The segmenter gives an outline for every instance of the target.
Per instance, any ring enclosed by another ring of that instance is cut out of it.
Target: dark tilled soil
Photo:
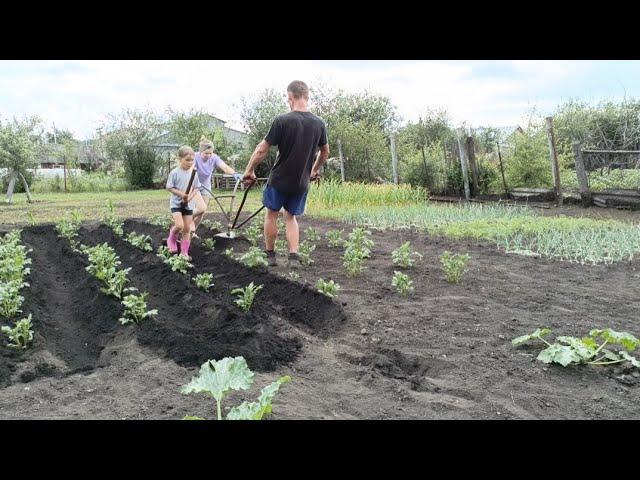
[[[6,372],[15,373],[16,367],[20,366],[19,381],[30,381],[38,377],[72,373],[78,371],[90,371],[97,367],[102,349],[112,341],[117,324],[113,320],[118,318],[121,310],[120,303],[100,293],[100,283],[85,271],[86,262],[82,256],[74,253],[68,243],[60,241],[51,225],[25,229],[21,237],[24,244],[33,251],[28,254],[32,261],[30,274],[27,279],[30,286],[21,290],[25,300],[22,307],[23,313],[18,319],[31,314],[34,333],[34,348],[25,353],[7,348],[3,337],[0,350],[0,383],[5,385],[14,381]]]
[[[205,396],[181,395],[178,390],[197,372],[200,361],[208,355],[244,355],[257,376],[251,391],[234,394],[224,403],[227,407],[241,400],[256,398],[261,388],[282,374],[292,375],[293,381],[282,388],[275,401],[273,418],[288,419],[558,419],[639,418],[640,406],[640,372],[626,367],[563,367],[536,362],[539,346],[512,347],[510,339],[546,325],[559,335],[585,335],[590,329],[609,327],[640,335],[640,261],[593,267],[505,254],[488,245],[431,238],[413,231],[373,232],[374,249],[363,274],[353,279],[345,276],[340,249],[329,249],[323,233],[332,228],[351,229],[340,223],[301,218],[301,231],[312,225],[323,234],[312,257],[315,263],[298,271],[302,285],[282,278],[290,273],[284,257],[279,257],[280,266],[270,269],[249,269],[222,256],[225,241],[217,241],[215,252],[205,252],[195,240],[191,253],[198,272],[213,272],[215,286],[210,293],[199,292],[186,276],[171,271],[153,254],[145,254],[113,236],[105,227],[88,227],[82,234],[83,241],[108,241],[119,252],[124,267],[131,267],[132,284],[150,292],[149,307],[158,309],[161,315],[136,327],[117,324],[118,311],[110,310],[115,335],[104,333],[96,348],[108,342],[97,360],[87,363],[101,367],[78,374],[34,378],[26,385],[18,372],[40,352],[51,352],[49,364],[81,365],[63,357],[62,349],[36,337],[36,348],[21,355],[22,363],[8,362],[12,384],[0,390],[1,418],[181,418],[186,414],[212,418],[213,402]],[[73,289],[81,289],[86,311],[94,311],[98,286],[85,290],[93,279],[82,272],[82,262],[52,239],[39,247],[52,264],[48,269],[67,271],[78,279],[66,287],[47,285],[73,305]],[[408,299],[393,292],[391,252],[407,240],[425,258],[408,271],[416,290]],[[440,269],[439,257],[444,250],[471,253],[468,271],[459,285],[448,285]],[[227,291],[252,281],[264,284],[252,315],[240,316]],[[310,288],[318,278],[333,279],[343,287],[334,302],[324,301]],[[153,235],[155,248],[167,234],[158,228],[130,220],[124,230]],[[239,254],[249,249],[247,241],[233,240],[234,251]],[[73,307],[58,307],[65,317],[74,318]],[[102,307],[106,311],[119,305],[108,297]],[[25,312],[31,312],[33,301],[26,292]],[[40,310],[38,315],[59,316]],[[202,237],[213,233],[202,229]]]

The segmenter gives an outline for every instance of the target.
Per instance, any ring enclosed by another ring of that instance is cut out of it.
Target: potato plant
[[[117,218],[114,203],[109,199],[107,205],[105,213],[102,220],[117,236],[122,237],[124,233],[123,228],[123,221]]]
[[[340,285],[336,283],[332,280],[326,281],[321,278],[315,284],[316,289],[320,292],[331,298],[335,297],[340,289]]]
[[[237,296],[237,299],[233,301],[246,313],[251,309],[254,300],[256,295],[263,287],[263,285],[255,286],[253,282],[250,282],[250,284],[243,288],[237,288],[232,290],[230,293]]]
[[[139,235],[134,232],[131,232],[126,236],[125,241],[126,241],[135,247],[143,251],[147,251],[150,252],[154,250],[151,243],[151,238],[149,235],[139,234]]]
[[[215,239],[209,238],[207,238],[202,241],[202,243],[204,248],[208,250],[213,251],[215,247],[215,243],[216,243]]]
[[[465,267],[470,257],[468,254],[452,254],[446,250],[441,257],[442,268],[449,283],[459,283],[462,276],[466,271]]]
[[[344,246],[345,240],[341,237],[345,230],[329,230],[325,235],[328,241],[329,246],[333,248],[339,248]]]
[[[172,218],[167,215],[161,214],[151,216],[148,220],[148,223],[152,225],[158,226],[167,229],[171,226],[171,219]]]
[[[212,283],[213,277],[213,273],[203,273],[195,276],[193,279],[196,284],[196,286],[206,292],[208,292],[210,288],[214,286],[213,281]]]
[[[299,245],[298,255],[301,263],[304,265],[310,265],[313,261],[311,257],[312,252],[316,249],[316,246],[305,241],[302,241]]]
[[[158,311],[155,309],[151,310],[147,310],[147,306],[146,299],[148,295],[148,291],[138,295],[132,294],[125,296],[121,303],[125,308],[123,315],[119,320],[122,324],[134,323],[138,324],[145,319],[157,315]]]
[[[244,230],[245,235],[248,240],[253,247],[258,247],[258,242],[262,235],[262,228],[257,224],[253,224]]]
[[[188,259],[185,255],[171,255],[167,260],[166,258],[165,263],[169,265],[174,272],[177,271],[185,275],[189,269],[193,268],[193,264],[190,263]]]
[[[312,227],[309,227],[304,231],[306,240],[310,242],[315,242],[319,241],[321,237],[319,232],[316,228]]]
[[[408,275],[403,273],[399,271],[395,271],[392,280],[392,285],[396,290],[399,293],[403,296],[408,296],[414,289],[413,282],[410,280]]]
[[[33,340],[33,333],[32,316],[30,313],[29,316],[16,322],[14,327],[12,328],[8,326],[2,326],[1,331],[6,334],[9,338],[10,343],[6,344],[9,348],[26,349]]]
[[[268,266],[267,257],[266,253],[258,247],[252,246],[247,252],[240,256],[239,261],[245,265],[249,267]]]
[[[414,266],[415,262],[414,258],[418,260],[422,258],[422,254],[416,252],[412,252],[410,248],[410,242],[408,241],[403,243],[400,247],[392,252],[392,260],[394,265],[404,268],[409,268]]]

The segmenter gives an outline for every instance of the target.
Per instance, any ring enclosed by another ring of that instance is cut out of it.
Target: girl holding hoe
[[[174,224],[170,229],[167,245],[171,253],[178,253],[177,239],[179,234],[181,235],[180,254],[190,259],[189,254],[191,228],[193,221],[193,211],[195,207],[195,197],[199,192],[200,183],[197,175],[192,176],[195,154],[193,148],[183,145],[178,151],[178,166],[169,173],[166,185],[167,190],[172,194],[170,198],[170,208]],[[190,191],[189,186],[191,178],[193,178]]]

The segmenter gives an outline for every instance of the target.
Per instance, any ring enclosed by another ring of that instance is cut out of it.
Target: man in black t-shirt
[[[300,266],[298,255],[299,235],[299,227],[295,215],[303,215],[310,181],[319,177],[319,170],[328,158],[329,150],[325,121],[307,110],[309,89],[303,81],[295,81],[290,83],[287,89],[288,101],[291,112],[276,116],[267,135],[257,146],[242,177],[246,185],[252,184],[256,180],[255,169],[266,156],[270,147],[274,145],[278,146],[278,153],[263,194],[263,203],[267,210],[264,226],[264,235],[269,265],[276,266],[274,246],[278,234],[277,220],[280,210],[284,208],[286,235],[289,247],[289,266],[295,268]]]

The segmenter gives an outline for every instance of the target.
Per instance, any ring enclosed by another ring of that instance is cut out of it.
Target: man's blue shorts
[[[268,184],[263,191],[263,203],[265,207],[273,211],[280,211],[282,207],[292,215],[302,215],[304,212],[307,195],[307,191],[301,194],[289,195],[283,193]]]

